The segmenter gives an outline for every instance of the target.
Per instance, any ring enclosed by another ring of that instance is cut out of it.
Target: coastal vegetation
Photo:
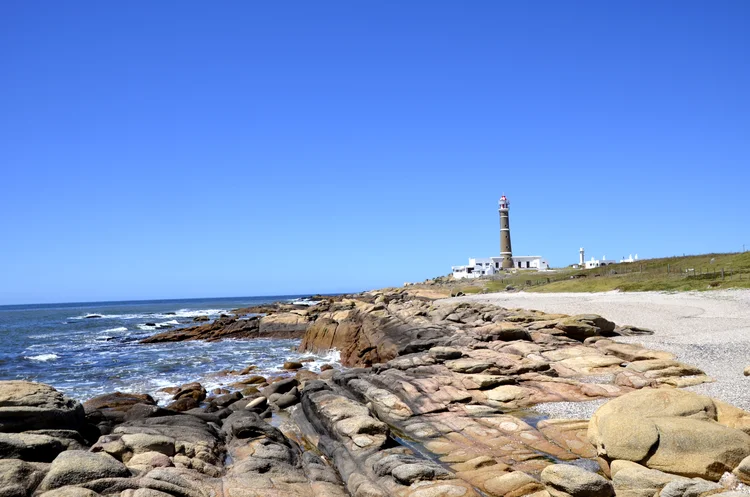
[[[460,292],[467,294],[486,293],[502,291],[510,288],[533,292],[597,292],[617,290],[624,291],[698,291],[733,288],[750,288],[750,251],[739,253],[717,253],[641,260],[631,263],[624,263],[590,269],[565,268],[550,272],[523,271],[492,278],[465,280],[453,283],[453,293]]]

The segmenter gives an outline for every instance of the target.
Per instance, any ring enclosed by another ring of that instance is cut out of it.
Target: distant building
[[[580,248],[579,253],[579,264],[575,264],[571,267],[578,269],[579,268],[591,269],[594,268],[603,267],[614,264],[619,263],[630,263],[634,262],[638,260],[638,256],[636,253],[635,258],[632,254],[626,259],[623,257],[619,262],[614,260],[606,260],[606,256],[603,256],[601,260],[598,260],[592,257],[589,261],[584,261],[584,248]]]
[[[493,275],[503,270],[502,264],[507,258],[500,256],[501,257],[479,258],[469,258],[469,264],[461,266],[452,266],[452,276],[457,279],[472,278],[476,278]],[[549,269],[549,262],[540,256],[514,256],[511,259],[513,269],[545,270]]]
[[[452,274],[455,279],[475,278],[492,275],[505,269],[515,269],[546,270],[550,267],[548,261],[539,256],[512,256],[509,222],[509,201],[504,194],[499,201],[498,208],[500,219],[500,257],[470,258],[468,265],[452,267]]]
[[[602,260],[598,260],[593,257],[588,261],[585,262],[585,269],[589,269],[607,266],[617,262],[612,260],[608,261],[606,260],[606,256],[603,256]]]

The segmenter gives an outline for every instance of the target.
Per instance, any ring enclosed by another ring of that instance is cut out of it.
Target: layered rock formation
[[[374,293],[355,298],[332,299],[305,311],[284,309],[249,320],[268,333],[305,331],[301,348],[316,351],[337,348],[347,369],[312,373],[295,364],[286,378],[264,378],[248,370],[234,389],[208,392],[197,382],[169,389],[174,398],[167,408],[159,407],[149,395],[114,393],[78,404],[46,386],[22,382],[0,383],[0,496],[75,496],[120,495],[124,497],[296,497],[475,497],[666,497],[746,494],[750,480],[750,413],[678,388],[712,380],[700,370],[679,362],[670,354],[616,341],[618,335],[646,332],[632,327],[622,328],[596,315],[562,316],[476,304],[447,304],[397,293]],[[537,403],[582,402],[599,399],[607,401],[589,419],[547,419],[532,410]],[[224,333],[236,338],[237,320],[180,331],[179,339],[216,339]]]

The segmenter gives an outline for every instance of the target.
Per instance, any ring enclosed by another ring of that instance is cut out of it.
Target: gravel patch
[[[594,412],[602,405],[611,399],[596,399],[596,400],[580,402],[555,402],[539,404],[532,407],[533,411],[537,412],[551,419],[590,419]]]
[[[617,338],[622,342],[639,343],[649,348],[670,351],[679,361],[698,366],[717,382],[690,387],[689,390],[719,399],[750,411],[750,378],[743,375],[744,368],[750,365],[750,290],[719,290],[707,292],[647,292],[561,293],[547,294],[519,292],[475,295],[445,300],[450,301],[472,301],[489,303],[508,308],[534,309],[546,312],[571,314],[596,313],[621,325],[629,324],[655,330],[655,335]]]

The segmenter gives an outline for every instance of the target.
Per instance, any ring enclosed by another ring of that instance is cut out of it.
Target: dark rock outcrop
[[[85,415],[83,406],[78,402],[68,398],[53,388],[47,385],[22,381],[5,381],[0,383],[0,432],[17,432],[42,429],[59,429],[78,430],[82,429],[85,423]]]

